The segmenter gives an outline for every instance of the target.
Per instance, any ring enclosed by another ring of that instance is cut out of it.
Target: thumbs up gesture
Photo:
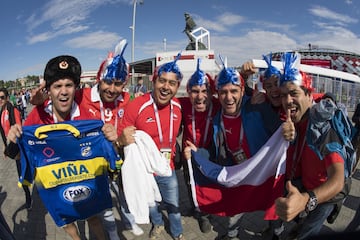
[[[286,188],[288,193],[286,197],[281,197],[275,200],[275,205],[276,213],[282,220],[286,221],[290,221],[296,217],[300,212],[304,211],[309,198],[309,195],[306,193],[300,193],[298,189],[294,186],[292,185],[291,181],[287,181],[286,184]]]
[[[288,141],[292,141],[294,140],[296,135],[294,123],[293,122],[290,115],[290,109],[288,109],[287,112],[287,116],[286,120],[283,124],[282,127],[282,131],[284,138]]]

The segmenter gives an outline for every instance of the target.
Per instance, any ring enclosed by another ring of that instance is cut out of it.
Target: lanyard
[[[205,132],[204,138],[203,141],[203,146],[205,146],[208,134],[208,131],[210,123],[211,115],[213,106],[211,103],[210,106],[207,117],[206,121]],[[197,141],[196,137],[195,118],[195,110],[193,106],[192,107],[192,129],[193,141],[196,146]]]
[[[101,121],[102,119],[103,123],[105,123],[107,119],[105,119],[105,112],[104,108],[103,103],[100,99],[99,104],[100,102],[100,107]],[[115,123],[114,125],[116,131],[117,129],[118,117],[118,113],[116,113],[115,116]],[[114,102],[115,106],[115,108],[113,109],[117,109],[118,102],[116,99]],[[113,112],[110,108],[111,114],[111,116],[110,121],[112,117]]]
[[[157,106],[154,101],[151,95],[150,96],[153,102],[154,113],[155,115],[157,126],[159,137],[160,144],[161,146],[163,142],[163,138],[161,124],[159,115]],[[173,138],[173,114],[174,116],[173,109],[173,105],[170,101],[170,122],[169,144],[171,149]]]
[[[231,152],[233,152],[229,149],[228,144],[227,137],[226,135],[226,131],[224,125],[223,116],[223,112],[221,112],[221,122],[220,122],[224,137],[227,149]],[[240,129],[239,146],[241,148],[242,148],[244,132],[243,128],[243,124],[241,123]],[[238,116],[236,116],[236,118],[240,116],[241,112],[240,112]]]

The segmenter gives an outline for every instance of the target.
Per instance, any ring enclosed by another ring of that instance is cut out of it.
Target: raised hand
[[[293,141],[295,139],[296,135],[295,127],[293,122],[291,118],[290,109],[288,109],[287,112],[286,121],[283,123],[282,128],[282,132],[285,139],[285,140],[289,141]]]
[[[252,63],[254,62],[249,61],[247,62],[246,62],[242,65],[240,73],[241,74],[243,78],[247,79],[248,77],[256,72],[256,68],[254,64]]]
[[[266,94],[265,93],[258,90],[259,89],[254,89],[252,95],[251,100],[251,104],[260,104],[264,102],[265,102],[266,98]]]
[[[49,97],[45,88],[46,84],[45,85],[45,81],[41,82],[38,87],[31,90],[30,103],[34,105],[39,105],[43,104],[45,100]]]

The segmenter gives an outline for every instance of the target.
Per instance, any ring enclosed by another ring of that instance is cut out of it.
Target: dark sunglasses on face
[[[3,95],[4,96],[0,96],[1,101],[2,100],[5,100],[6,97]]]

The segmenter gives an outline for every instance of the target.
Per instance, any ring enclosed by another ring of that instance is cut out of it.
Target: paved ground
[[[44,207],[35,189],[33,192],[33,197],[34,201],[32,210],[28,211],[25,207],[25,198],[22,189],[17,187],[17,179],[16,166],[14,160],[0,158],[0,204],[1,210],[4,216],[15,236],[19,240],[66,240],[71,238],[66,236],[64,231],[56,226]],[[227,219],[213,216],[211,220],[214,229],[210,233],[204,234],[200,231],[196,220],[191,216],[190,205],[183,179],[182,171],[178,169],[178,177],[180,185],[180,200],[183,225],[185,238],[189,240],[206,240],[215,239],[226,232]],[[341,232],[347,229],[360,231],[360,170],[358,169],[354,176],[352,188],[350,195],[345,202],[344,206],[334,224],[325,224],[322,229],[322,233],[330,233]],[[245,229],[256,231],[260,231],[266,227],[267,223],[262,220],[262,212],[255,212],[257,213],[246,214],[241,222],[241,226]],[[145,234],[139,237],[135,237],[132,233],[124,229],[121,222],[114,197],[114,211],[116,218],[119,234],[121,239],[134,240],[139,240],[148,239],[148,233],[150,229],[150,225],[140,225],[144,230]],[[84,239],[96,239],[89,233],[86,222],[78,222],[78,226],[82,233]],[[251,235],[242,230],[240,234],[240,239],[254,240],[267,238],[265,237]],[[172,239],[167,232],[163,234],[163,240]],[[0,146],[0,152],[3,152],[1,148]]]
[[[22,189],[18,188],[16,184],[17,180],[16,166],[13,160],[9,159],[0,159],[0,202],[1,210],[14,234],[17,240],[41,239],[52,240],[69,239],[61,228],[56,227],[53,221],[45,209],[35,189],[33,192],[34,201],[32,210],[28,211],[24,205],[24,195]],[[226,230],[226,219],[213,216],[211,220],[214,227],[210,233],[204,234],[200,232],[197,222],[190,214],[190,208],[189,199],[186,194],[185,188],[182,176],[182,171],[178,169],[178,174],[181,190],[180,196],[181,200],[181,210],[184,227],[184,234],[187,239],[215,239],[218,235],[222,235]],[[330,233],[342,231],[351,223],[351,230],[360,230],[360,211],[359,207],[360,199],[360,170],[358,170],[354,177],[352,191],[334,224],[326,224],[323,226],[322,233]],[[257,211],[256,213],[246,214],[241,224],[243,228],[259,231],[268,225],[261,219],[262,213]],[[135,240],[147,239],[147,234],[150,229],[150,225],[141,225],[145,232],[143,236],[137,237],[133,236],[131,232],[123,229],[116,205],[114,208],[118,227],[118,232],[122,239]],[[77,222],[83,234],[83,239],[96,239],[88,233],[87,224],[83,222]],[[240,239],[266,239],[263,237],[249,235],[243,230],[240,235]],[[163,234],[164,239],[171,239],[167,233]]]

